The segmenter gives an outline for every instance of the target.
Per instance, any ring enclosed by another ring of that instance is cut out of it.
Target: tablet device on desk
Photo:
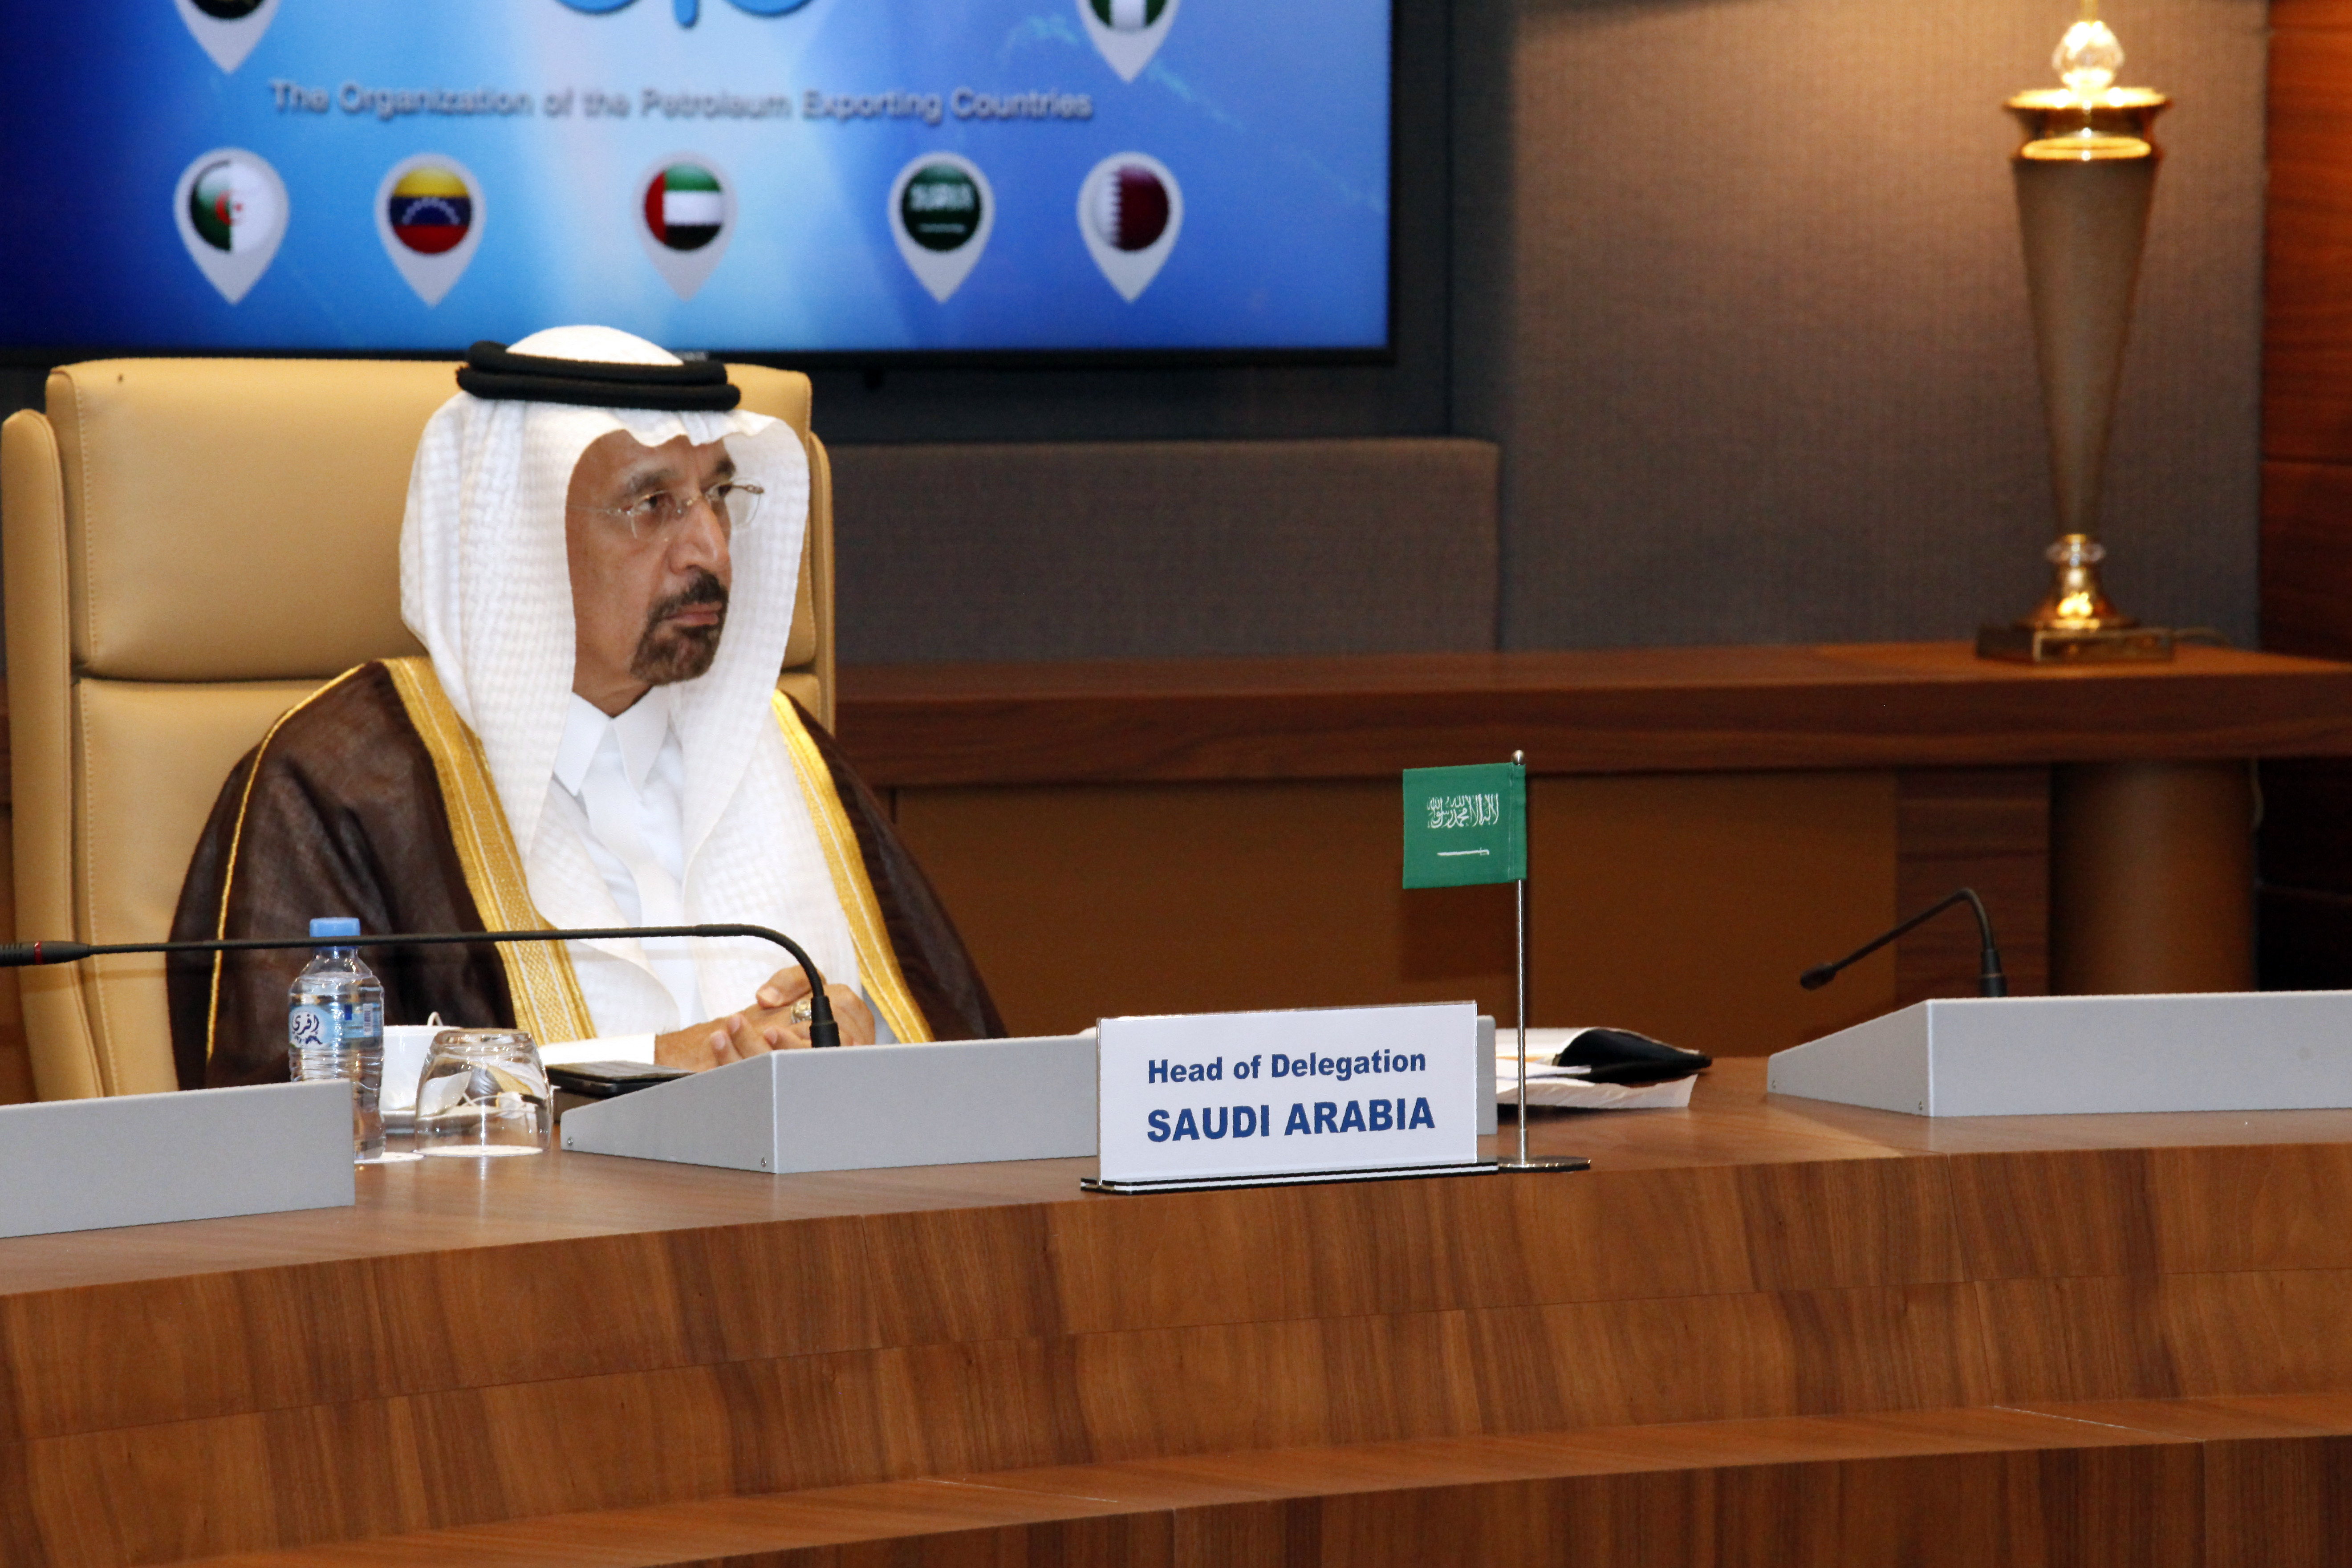
[[[583,1100],[603,1100],[688,1075],[687,1069],[643,1062],[601,1061],[569,1064],[549,1068],[549,1080],[555,1089]]]

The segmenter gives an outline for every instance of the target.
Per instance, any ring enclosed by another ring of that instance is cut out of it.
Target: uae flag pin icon
[[[236,71],[267,32],[278,10],[280,0],[175,0],[177,11],[197,43],[225,74]]]
[[[290,212],[286,187],[276,171],[259,156],[240,149],[224,148],[205,153],[184,170],[174,187],[173,213],[183,241],[200,272],[231,305],[239,301],[268,268],[284,236]]]
[[[937,153],[919,155],[898,172],[887,197],[888,220],[902,259],[935,300],[944,303],[961,286],[985,250],[992,229],[996,208],[992,187],[982,171],[969,160],[954,153]]]
[[[640,177],[633,192],[639,240],[654,268],[681,300],[690,300],[707,281],[726,251],[735,226],[736,202],[732,184],[709,157],[683,152],[660,159]]]
[[[381,183],[374,208],[380,237],[391,263],[426,306],[436,306],[467,268],[481,241],[486,214],[481,184],[466,166],[438,153],[410,157],[393,166]]]
[[[1179,237],[1183,216],[1181,191],[1173,174],[1159,161],[1140,153],[1122,153],[1097,163],[1080,185],[1077,223],[1088,250],[1108,280],[1126,300],[1133,301],[1150,285]]]
[[[1158,51],[1175,18],[1179,0],[1075,0],[1081,23],[1099,53],[1123,81],[1133,81]]]

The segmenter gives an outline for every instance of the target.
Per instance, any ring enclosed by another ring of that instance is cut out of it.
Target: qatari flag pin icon
[[[1075,0],[1081,21],[1095,47],[1122,80],[1132,81],[1158,51],[1175,18],[1179,0]]]
[[[631,193],[639,240],[654,267],[682,300],[691,299],[716,268],[730,241],[736,220],[736,201],[732,184],[714,163],[700,153],[678,153],[661,159],[641,175]]]
[[[485,218],[482,185],[464,165],[439,153],[424,153],[397,163],[384,176],[376,196],[375,214],[381,240],[395,269],[428,307],[437,305],[467,269],[480,244]]]
[[[1129,302],[1136,300],[1153,280],[1179,237],[1183,214],[1181,188],[1168,167],[1145,153],[1123,152],[1099,162],[1080,184],[1077,223],[1089,252],[1108,280]]]
[[[269,267],[285,232],[290,212],[286,187],[276,171],[258,156],[240,149],[226,148],[205,153],[188,166],[176,184],[173,200],[176,226],[191,258],[208,280],[232,306],[239,301]]]
[[[256,47],[273,21],[280,0],[175,0],[177,10],[194,39],[224,73],[234,73]]]
[[[888,193],[887,216],[900,255],[918,279],[937,301],[943,303],[958,289],[985,250],[996,215],[992,189],[982,170],[969,160],[954,153],[934,153],[919,156],[900,170]]]

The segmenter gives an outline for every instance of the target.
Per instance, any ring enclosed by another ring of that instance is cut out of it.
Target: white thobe
[[[578,831],[625,925],[687,925],[683,901],[685,762],[667,688],[656,688],[618,716],[608,716],[576,693],[572,696],[549,789],[547,808],[551,819],[567,822]],[[715,1007],[702,995],[689,937],[643,940],[639,947],[651,972],[669,995],[673,1013],[663,1028],[678,1029],[748,1003],[748,999]],[[639,1033],[546,1045],[541,1054],[549,1066],[593,1061],[654,1061],[656,1034]]]

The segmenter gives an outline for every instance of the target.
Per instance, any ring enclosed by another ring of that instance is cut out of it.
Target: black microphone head
[[[1808,990],[1817,990],[1830,983],[1839,972],[1839,967],[1833,963],[1822,963],[1809,969],[1801,975],[1800,982],[1801,987]]]

